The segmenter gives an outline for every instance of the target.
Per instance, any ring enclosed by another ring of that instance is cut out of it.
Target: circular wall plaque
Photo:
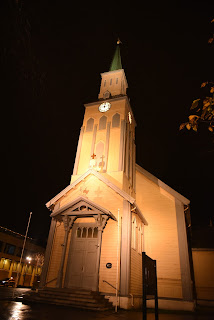
[[[111,267],[112,269],[112,263],[106,263],[106,268],[110,269]]]

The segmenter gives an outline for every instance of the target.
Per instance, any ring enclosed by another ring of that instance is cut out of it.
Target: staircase
[[[66,306],[84,309],[102,311],[108,310],[113,308],[113,305],[102,295],[98,292],[89,291],[85,290],[76,290],[64,288],[63,289],[53,288],[38,289],[40,290],[37,292],[31,292],[23,297],[22,300],[23,303],[43,303]]]

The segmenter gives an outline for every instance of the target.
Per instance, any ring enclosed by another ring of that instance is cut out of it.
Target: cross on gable
[[[91,156],[92,159],[95,159],[96,155],[93,153]]]

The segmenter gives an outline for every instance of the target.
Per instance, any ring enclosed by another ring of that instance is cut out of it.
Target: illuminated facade
[[[100,90],[97,101],[85,105],[85,113],[80,133],[75,162],[70,184],[46,204],[47,208],[51,211],[51,225],[41,283],[41,287],[64,288],[76,288],[101,292],[112,302],[116,304],[116,288],[119,293],[118,304],[123,308],[127,309],[140,306],[142,299],[142,251],[157,261],[159,306],[164,308],[192,310],[193,306],[192,289],[185,221],[185,211],[190,201],[175,191],[148,172],[136,164],[135,128],[136,123],[126,90],[128,86],[124,70],[122,68],[119,45],[118,45],[109,71],[101,74],[101,81]]]
[[[44,256],[45,249],[42,247],[35,244],[35,240],[28,237],[26,243],[23,258],[20,265],[20,259],[24,240],[24,236],[6,228],[0,226],[0,280],[13,277],[14,281],[17,276],[17,270],[19,270],[19,280],[17,285],[26,286],[36,286],[39,284],[37,282],[40,278],[42,267],[38,262],[36,258],[38,254]]]

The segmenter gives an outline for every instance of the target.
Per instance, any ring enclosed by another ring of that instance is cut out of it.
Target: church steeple
[[[135,191],[135,123],[130,103],[126,93],[126,90],[128,86],[124,70],[122,68],[119,43],[118,42],[111,65],[110,71],[101,74],[101,83],[99,95],[97,101],[85,104],[85,113],[80,135],[72,180],[77,176],[84,174],[88,169],[93,169],[118,182],[123,190],[133,195]]]
[[[102,79],[101,82],[100,91],[98,97],[100,99],[107,99],[111,97],[122,95],[126,95],[126,89],[128,88],[128,84],[126,78],[124,70],[122,68],[121,58],[120,51],[120,46],[121,42],[118,38],[116,49],[111,63],[110,70],[107,72],[101,74]]]
[[[109,71],[113,71],[117,70],[122,69],[121,57],[120,52],[120,46],[121,42],[118,38],[117,45],[117,46],[113,57]]]

